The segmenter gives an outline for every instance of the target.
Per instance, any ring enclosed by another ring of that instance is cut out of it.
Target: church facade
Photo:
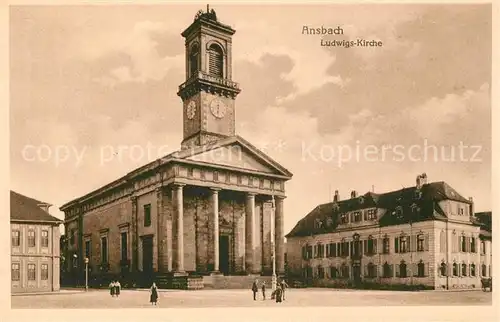
[[[198,12],[193,23],[181,34],[185,38],[186,54],[186,81],[180,85],[178,93],[183,103],[183,139],[180,150],[147,164],[100,188],[63,205],[61,209],[65,214],[65,230],[68,242],[68,270],[83,273],[85,257],[89,259],[89,268],[93,276],[103,274],[125,275],[130,274],[150,278],[154,276],[269,275],[272,270],[272,244],[276,246],[276,270],[278,274],[284,274],[284,233],[283,229],[285,184],[293,176],[289,171],[244,139],[235,134],[235,100],[240,90],[239,85],[232,80],[232,37],[236,30],[219,22],[214,11]],[[271,225],[274,221],[275,241],[271,241]]]

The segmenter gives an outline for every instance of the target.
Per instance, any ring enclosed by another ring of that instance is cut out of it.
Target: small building
[[[11,293],[32,292],[43,292],[58,291],[60,287],[59,278],[59,263],[60,259],[59,240],[60,233],[59,226],[63,221],[50,215],[48,211],[50,204],[33,199],[12,191],[11,190],[10,197],[11,254]]]
[[[480,278],[491,276],[491,215],[475,215],[473,198],[466,199],[445,182],[427,183],[427,176],[423,174],[417,177],[415,186],[381,194],[370,192],[360,196],[353,190],[349,199],[341,200],[336,190],[333,202],[319,205],[297,223],[287,236],[287,262],[289,278],[294,278],[315,286],[360,286],[364,284],[384,284],[417,285],[434,289],[477,288],[481,285]],[[490,225],[484,224],[485,218],[490,218]]]

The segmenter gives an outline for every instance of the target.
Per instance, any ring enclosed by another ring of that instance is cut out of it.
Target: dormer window
[[[347,224],[349,221],[348,215],[346,213],[342,213],[344,214],[341,214],[340,219],[341,224]]]
[[[358,198],[359,203],[362,204],[364,203],[364,199],[362,196]]]
[[[209,57],[209,74],[218,77],[222,78],[223,76],[223,52],[220,46],[216,44],[211,44],[208,51]]]

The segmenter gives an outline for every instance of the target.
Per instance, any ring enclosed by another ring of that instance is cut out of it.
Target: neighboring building
[[[59,226],[63,221],[50,215],[48,211],[50,204],[33,199],[11,191],[10,198],[11,254],[11,293],[56,291],[60,288],[59,278],[59,259],[60,255],[59,246]]]
[[[236,30],[219,22],[214,11],[197,13],[193,23],[182,33],[186,47],[186,81],[180,85],[178,94],[183,102],[183,116],[184,136],[180,150],[137,169],[97,190],[91,192],[62,206],[61,210],[65,212],[65,233],[68,237],[68,270],[83,272],[83,258],[89,257],[89,266],[96,275],[137,273],[145,277],[221,274],[227,275],[270,274],[272,270],[270,229],[273,195],[276,203],[276,256],[278,273],[284,274],[284,214],[285,182],[293,176],[290,172],[235,133],[235,99],[240,90],[238,84],[232,81],[232,36]]]
[[[480,277],[491,277],[491,230],[481,229],[480,216],[474,217],[472,198],[466,199],[444,182],[427,183],[427,178],[424,174],[417,177],[417,186],[381,194],[370,192],[360,196],[353,190],[350,199],[340,200],[337,190],[333,202],[319,205],[298,223],[287,236],[287,263],[290,277],[301,278],[316,286],[322,286],[368,282],[384,284],[418,284],[437,289],[468,288],[480,287]]]

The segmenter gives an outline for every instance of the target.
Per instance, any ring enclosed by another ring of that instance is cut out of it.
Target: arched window
[[[475,264],[471,264],[470,267],[470,275],[474,277],[476,276],[476,269]]]
[[[486,277],[487,275],[487,268],[485,264],[482,264],[482,268],[481,266],[482,269],[481,276]]]
[[[418,277],[424,277],[425,275],[425,265],[421,259],[417,265],[417,269]]]
[[[447,267],[446,263],[442,262],[444,263],[441,263],[440,268],[440,275],[443,276],[447,276]]]
[[[391,265],[389,265],[386,261],[383,266],[383,277],[387,278],[392,277],[393,274],[392,273]]]
[[[219,77],[223,78],[223,52],[221,48],[221,47],[216,44],[212,44],[209,48],[208,53],[209,51],[209,74]]]
[[[401,262],[399,266],[400,273],[400,277],[404,278],[407,277],[407,266],[404,260],[402,261]]]
[[[469,275],[467,273],[467,264],[463,263],[462,262],[461,269],[462,267],[461,272],[461,276],[465,276]]]
[[[191,48],[189,57],[190,75],[191,76],[195,75],[198,72],[199,68],[199,62],[200,52],[198,44],[194,44]]]
[[[457,263],[453,263],[453,276],[458,276],[458,265]]]

